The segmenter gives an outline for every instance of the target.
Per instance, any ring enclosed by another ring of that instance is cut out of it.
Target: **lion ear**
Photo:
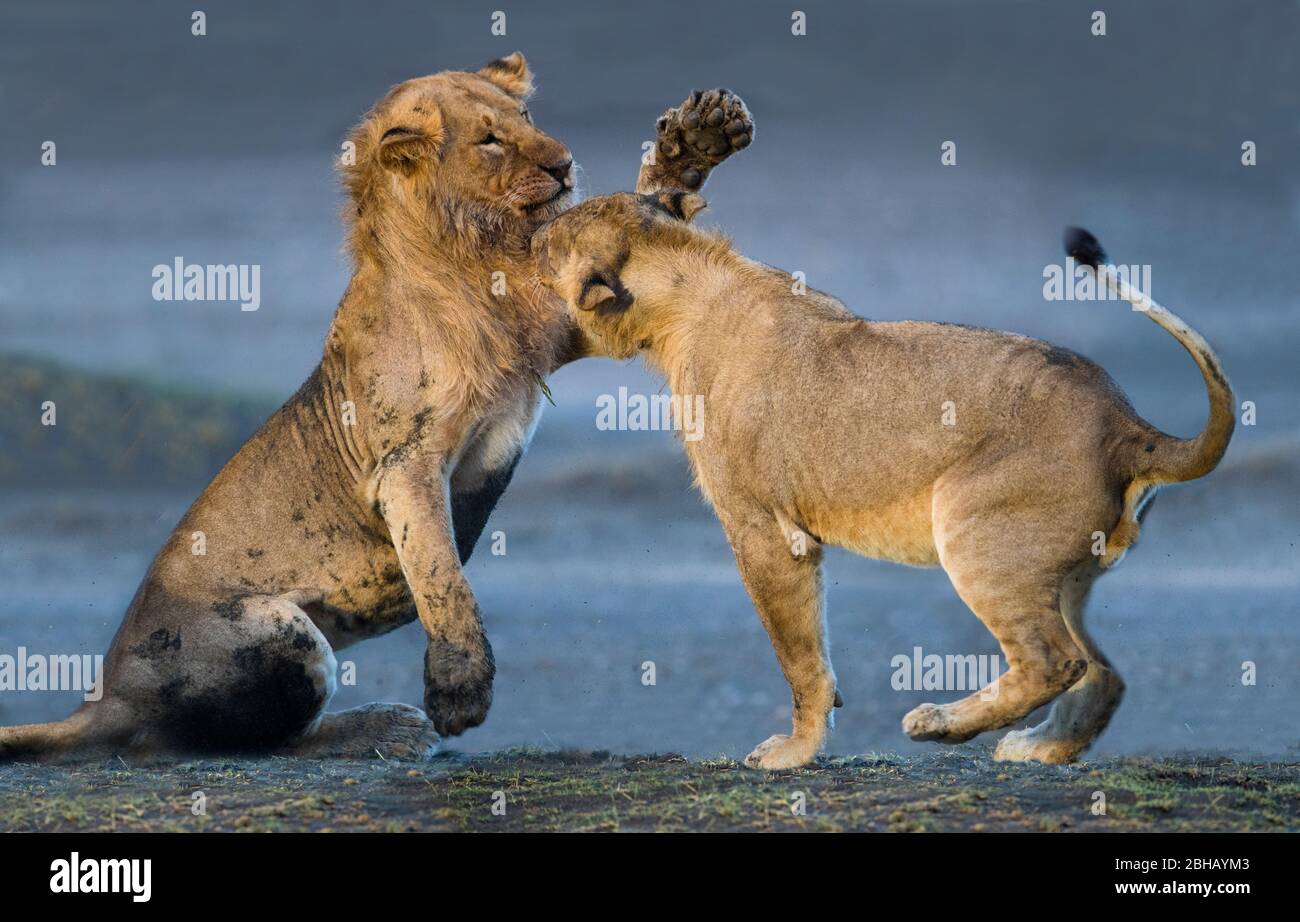
[[[591,274],[578,293],[576,308],[585,311],[594,311],[601,314],[625,310],[633,304],[633,295],[623,285],[618,275],[612,272]]]
[[[377,155],[380,162],[385,168],[408,175],[416,171],[422,163],[436,154],[441,138],[440,130],[436,135],[430,134],[427,127],[423,129],[404,126],[397,126],[387,130],[380,138]]]
[[[492,83],[505,92],[521,100],[529,97],[533,91],[533,78],[523,54],[517,51],[507,56],[494,60],[477,72],[479,75]]]
[[[594,284],[586,288],[581,295],[578,306],[581,310],[588,311],[598,310],[603,312],[614,306],[617,301],[617,296],[613,290],[604,284]]]

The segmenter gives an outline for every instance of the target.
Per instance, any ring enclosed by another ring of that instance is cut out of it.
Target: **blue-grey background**
[[[1224,465],[1209,480],[1170,491],[1155,504],[1139,548],[1094,593],[1092,628],[1129,681],[1130,693],[1098,753],[1194,748],[1293,756],[1300,738],[1296,359],[1300,330],[1298,295],[1300,6],[1293,2],[805,2],[807,36],[790,35],[791,3],[501,3],[205,3],[207,36],[190,35],[190,4],[69,2],[4,7],[0,26],[0,362],[21,369],[31,356],[61,363],[3,408],[0,508],[0,652],[102,652],[158,544],[221,461],[216,457],[163,473],[144,460],[105,479],[89,455],[38,456],[40,390],[87,372],[110,373],[121,402],[101,408],[97,376],[59,404],[60,424],[125,442],[95,446],[115,459],[159,440],[167,421],[135,411],[129,389],[149,383],[161,395],[246,395],[260,415],[291,394],[317,361],[329,319],[347,281],[332,164],[345,131],[391,83],[444,68],[473,68],[519,48],[536,73],[535,121],[574,149],[589,193],[629,189],[655,117],[694,88],[725,85],[745,97],[759,125],[754,145],[712,177],[709,215],[748,256],[798,271],[866,317],[943,319],[1012,329],[1081,350],[1110,369],[1148,419],[1177,435],[1193,433],[1205,418],[1204,388],[1191,360],[1158,328],[1120,304],[1044,301],[1042,267],[1059,259],[1061,227],[1074,222],[1095,230],[1118,262],[1151,264],[1154,293],[1215,343],[1242,399],[1256,403],[1258,425],[1240,428]],[[561,370],[535,446],[489,528],[507,532],[507,555],[478,554],[469,569],[499,658],[496,704],[487,724],[453,745],[475,750],[519,743],[738,755],[787,723],[788,694],[715,521],[696,496],[670,434],[596,431],[594,398],[621,385],[652,394],[661,386],[640,365],[589,361]],[[834,750],[912,749],[897,722],[915,702],[957,696],[892,691],[890,659],[901,652],[996,653],[996,646],[937,571],[917,571],[833,553],[827,568],[833,651],[845,698]],[[189,262],[260,264],[263,306],[152,301],[150,269],[179,255]],[[415,626],[343,653],[358,665],[358,686],[340,691],[340,706],[381,698],[420,702],[421,639]],[[3,722],[61,716],[76,695],[0,692]],[[490,13],[505,7],[507,36],[490,35]],[[1090,12],[1103,6],[1108,35],[1092,36]],[[58,166],[39,165],[44,140],[57,142]],[[940,143],[957,143],[957,166],[940,166]],[[1240,165],[1245,140],[1257,143],[1258,166]],[[1258,685],[1242,686],[1242,662],[1257,663]],[[642,662],[657,663],[657,685],[640,684]]]

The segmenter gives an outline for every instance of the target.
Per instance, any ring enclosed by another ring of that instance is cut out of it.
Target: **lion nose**
[[[565,184],[569,177],[573,163],[572,158],[566,158],[541,167],[544,171],[558,182]]]

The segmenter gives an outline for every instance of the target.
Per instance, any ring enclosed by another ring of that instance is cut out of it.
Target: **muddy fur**
[[[536,225],[567,208],[574,184],[570,151],[535,127],[526,106],[533,75],[517,52],[474,72],[445,72],[407,81],[389,91],[350,134],[356,161],[342,166],[353,276],[333,319],[320,365],[290,400],[236,453],[190,508],[157,556],[124,617],[105,662],[104,697],[61,723],[0,728],[0,759],[88,755],[111,748],[139,754],[199,750],[300,753],[306,755],[428,755],[442,735],[455,735],[484,721],[491,703],[494,662],[473,593],[461,570],[532,435],[544,377],[573,356],[574,330],[561,301],[535,281],[527,243]],[[334,651],[419,618],[427,634],[424,710],[387,703],[325,715],[336,684]],[[753,135],[743,103],[726,91],[710,91],[661,116],[660,141],[678,150],[641,169],[641,186],[670,189],[688,168],[705,172],[741,146],[734,125]],[[687,140],[676,135],[682,122],[707,123]]]
[[[1008,725],[1054,699],[1057,703],[1044,725],[1006,735],[997,752],[1001,759],[1061,762],[1074,760],[1104,728],[1121,699],[1124,684],[1083,629],[1082,612],[1091,582],[1135,541],[1144,504],[1157,485],[1200,477],[1218,465],[1233,431],[1233,394],[1210,346],[1173,314],[1124,285],[1107,266],[1093,267],[1102,282],[1143,309],[1187,348],[1203,372],[1212,407],[1206,429],[1194,439],[1174,439],[1144,422],[1103,369],[1071,351],[1011,333],[915,321],[885,323],[862,321],[821,291],[798,292],[789,275],[740,257],[723,238],[687,226],[705,202],[698,195],[626,193],[587,201],[539,230],[532,242],[544,280],[567,301],[589,354],[628,357],[641,353],[666,376],[673,395],[704,397],[703,438],[684,441],[698,484],[716,511],[793,693],[793,733],[771,737],[751,753],[747,764],[772,770],[807,764],[823,742],[837,694],[823,612],[821,545],[830,543],[879,559],[944,568],[961,598],[999,640],[1009,669],[987,688],[953,704],[923,704],[905,715],[903,728],[914,739],[956,743]]]

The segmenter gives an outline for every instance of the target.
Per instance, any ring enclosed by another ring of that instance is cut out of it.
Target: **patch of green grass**
[[[0,485],[178,486],[202,482],[214,474],[275,409],[274,401],[170,386],[128,376],[75,370],[52,361],[0,353]],[[43,425],[46,401],[54,403],[55,425]]]
[[[916,758],[883,755],[823,760],[811,768],[779,773],[754,772],[726,758],[693,763],[678,756],[631,756],[527,749],[472,756],[444,756],[424,764],[372,761],[312,762],[281,758],[176,764],[122,769],[120,763],[67,766],[0,766],[0,830],[345,831],[997,831],[1294,830],[1300,827],[1300,766],[1289,763],[1248,764],[1219,759],[1131,759],[1068,767],[1000,764],[979,753],[939,752]],[[1106,815],[1093,814],[1095,791],[1106,794]],[[192,813],[195,792],[205,794],[205,815]]]

